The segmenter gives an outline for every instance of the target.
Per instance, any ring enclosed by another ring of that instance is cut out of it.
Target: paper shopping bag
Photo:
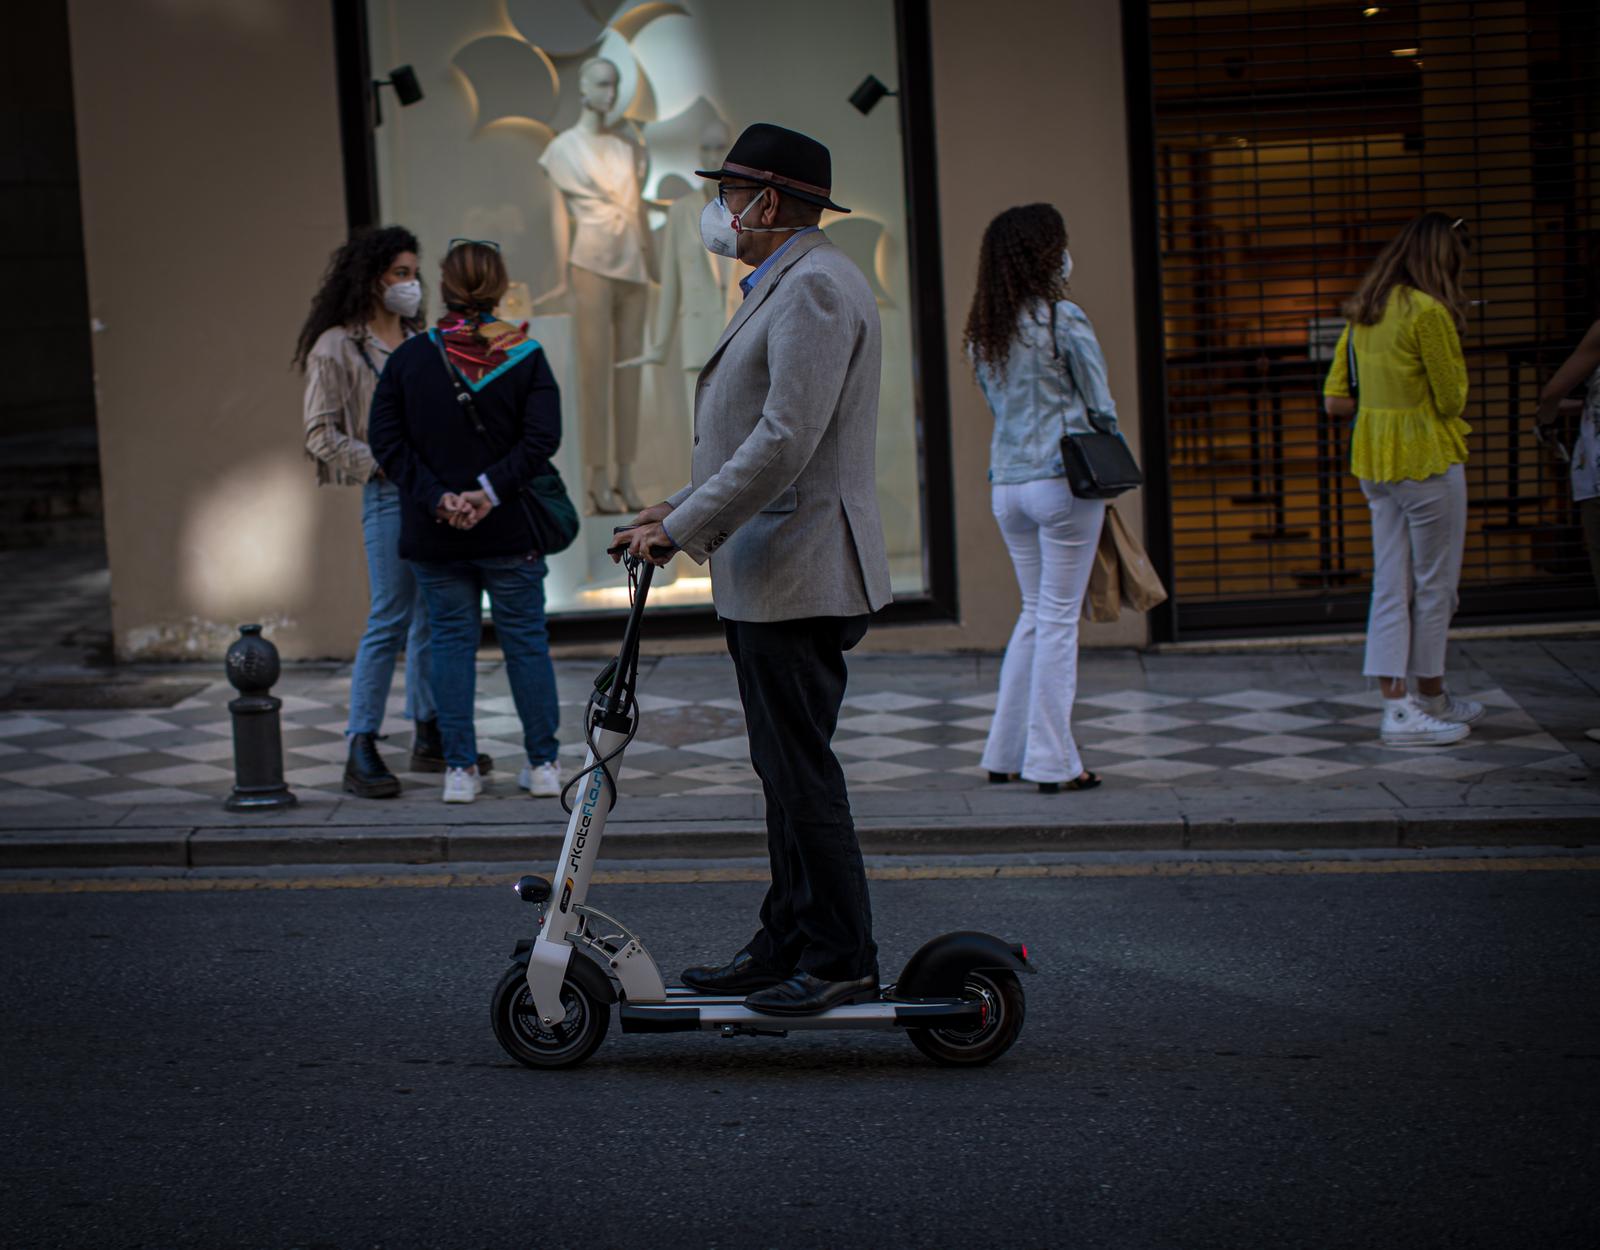
[[[1108,505],[1101,543],[1103,549],[1107,532],[1111,535],[1118,568],[1121,601],[1136,611],[1145,612],[1167,600],[1168,593],[1154,569],[1145,550],[1134,538],[1122,522],[1114,507]]]
[[[1108,524],[1102,528],[1094,559],[1083,609],[1083,617],[1094,622],[1111,622],[1120,618],[1121,595],[1118,559],[1114,539]]]

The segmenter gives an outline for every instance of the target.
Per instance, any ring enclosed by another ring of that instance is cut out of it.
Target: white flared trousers
[[[1070,725],[1076,687],[1079,618],[1104,519],[1105,501],[1075,498],[1063,477],[1013,484],[994,484],[991,505],[1015,568],[1023,604],[1002,663],[997,704],[981,765],[990,772],[1018,773],[1032,782],[1062,782],[1078,777],[1084,771]]]
[[[1371,512],[1374,559],[1373,585],[1363,673],[1370,677],[1438,677],[1444,675],[1449,624],[1455,612],[1466,530],[1466,486],[1463,466],[1457,463],[1444,472],[1424,479],[1393,482],[1360,481]]]

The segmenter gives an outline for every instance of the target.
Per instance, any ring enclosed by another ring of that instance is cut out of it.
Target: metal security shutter
[[[1162,300],[1172,569],[1177,631],[1251,631],[1362,619],[1372,560],[1365,502],[1348,468],[1348,429],[1321,414],[1320,390],[1342,319],[1338,308],[1378,250],[1408,219],[1429,208],[1465,218],[1474,250],[1466,284],[1475,303],[1464,340],[1470,375],[1469,531],[1462,589],[1463,615],[1583,612],[1596,602],[1564,471],[1539,450],[1528,427],[1539,389],[1600,313],[1600,5],[1594,0],[1369,4],[1307,0],[1153,0],[1148,25]]]

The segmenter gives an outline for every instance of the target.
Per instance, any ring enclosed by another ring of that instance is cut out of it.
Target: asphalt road
[[[941,1071],[895,1034],[819,1034],[779,1039],[611,1035],[587,1067],[561,1074],[527,1072],[504,1058],[487,1027],[487,996],[529,911],[505,888],[278,889],[260,892],[0,895],[5,1025],[0,1042],[0,1242],[9,1247],[911,1247],[1586,1246],[1600,1243],[1600,871],[1572,871],[892,882],[873,887],[886,972],[936,929],[979,926],[1028,943],[1042,974],[1026,980],[1029,1022],[1015,1050],[987,1071]],[[668,970],[739,947],[761,889],[756,883],[598,887],[591,901],[637,923]]]

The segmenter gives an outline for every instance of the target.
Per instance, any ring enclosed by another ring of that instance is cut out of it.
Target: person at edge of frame
[[[1535,416],[1535,432],[1541,443],[1570,471],[1571,496],[1578,511],[1596,590],[1600,592],[1600,320],[1596,320],[1541,392]],[[1575,440],[1570,452],[1558,436],[1558,421],[1563,414],[1580,416]],[[1586,388],[1583,400],[1567,398],[1580,384]],[[1586,729],[1587,738],[1600,742],[1600,728]]]

